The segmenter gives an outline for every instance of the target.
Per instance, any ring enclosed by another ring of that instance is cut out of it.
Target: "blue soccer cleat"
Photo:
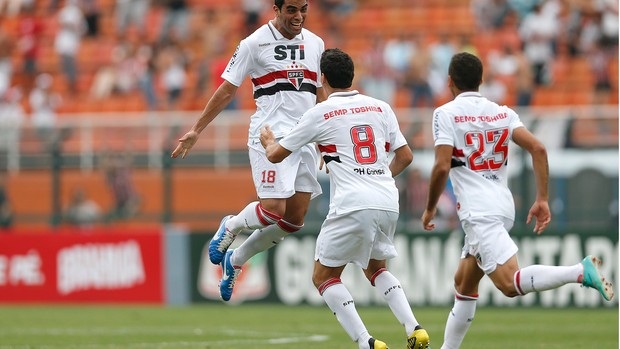
[[[583,272],[582,285],[588,287],[598,290],[605,300],[610,301],[614,298],[614,293],[611,282],[608,281],[600,274],[599,267],[602,263],[598,258],[591,256],[587,256],[580,262],[583,266]]]
[[[230,260],[233,250],[228,250],[225,255],[221,263],[222,267],[222,277],[220,281],[220,292],[221,298],[225,301],[229,301],[231,297],[233,290],[235,282],[242,270],[241,267],[237,267],[233,266]]]
[[[225,225],[228,220],[233,217],[233,215],[229,215],[224,217],[221,221],[218,229],[209,244],[209,258],[212,263],[217,265],[221,263],[225,254],[227,250],[234,240],[235,236],[231,232],[227,230]]]

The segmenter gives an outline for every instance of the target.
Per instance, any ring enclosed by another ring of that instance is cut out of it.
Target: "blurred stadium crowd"
[[[0,160],[0,214],[8,196],[2,192],[4,178],[12,180],[14,211],[32,209],[42,216],[49,215],[48,202],[33,204],[42,193],[32,196],[24,175],[6,177],[2,170],[24,167],[27,152],[34,168],[49,171],[49,159],[33,156],[48,152],[57,139],[65,140],[63,151],[84,159],[82,145],[81,131],[68,136],[58,131],[65,120],[93,120],[113,116],[127,119],[153,111],[163,118],[179,114],[172,111],[200,111],[221,81],[220,76],[240,40],[273,17],[272,0],[0,0],[0,152],[8,154]],[[618,0],[309,0],[310,7],[305,27],[323,37],[326,47],[340,47],[355,59],[357,75],[353,85],[363,92],[391,103],[396,108],[433,108],[451,99],[446,83],[448,62],[455,52],[466,51],[479,55],[487,68],[481,92],[493,101],[519,107],[562,106],[579,115],[579,106],[585,106],[585,118],[575,118],[568,127],[565,145],[581,148],[618,148],[618,114],[602,116],[601,105],[618,106]],[[105,178],[83,179],[81,183],[106,183],[112,195],[105,198],[106,188],[93,187],[88,194],[68,187],[59,194],[66,205],[87,206],[89,217],[106,215],[87,201],[96,197],[100,207],[111,207],[109,217],[132,216],[139,202],[150,205],[142,210],[158,215],[165,205],[151,197],[161,190],[161,181],[145,170],[139,196],[131,184],[130,165],[112,167],[95,143],[95,156]],[[140,139],[134,131],[120,132],[112,127],[98,130],[106,151],[117,139],[120,150],[137,152],[136,143],[150,149],[146,131]],[[429,140],[427,129],[415,125],[419,115],[431,115],[427,111],[398,113],[416,149]],[[409,177],[405,202],[421,202],[425,195],[422,175],[415,169]],[[255,109],[251,83],[245,81],[228,109]],[[32,126],[39,141],[29,154],[29,134],[19,135],[20,126]],[[238,131],[244,150],[247,128],[244,124]],[[414,207],[407,207],[413,218],[420,216]],[[183,199],[172,205],[182,212]],[[555,133],[564,133],[562,127],[552,124]],[[445,200],[446,211],[452,211],[449,200]],[[222,180],[237,180],[229,173]],[[46,187],[46,195],[54,193]]]
[[[482,93],[499,102],[519,106],[538,105],[613,104],[618,102],[618,2],[613,0],[311,0],[306,27],[322,36],[328,47],[339,47],[351,53],[358,66],[357,87],[399,107],[432,107],[451,99],[445,84],[449,59],[453,53],[463,50],[478,54],[488,67]],[[104,111],[200,110],[220,81],[219,77],[239,40],[273,16],[271,0],[2,0],[0,4],[0,95],[3,99],[0,114],[7,114],[7,104],[19,105],[35,124],[51,125],[59,114]],[[244,88],[230,108],[252,109],[251,85]]]

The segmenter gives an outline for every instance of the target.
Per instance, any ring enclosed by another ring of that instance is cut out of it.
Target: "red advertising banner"
[[[162,233],[157,230],[134,232],[111,232],[107,230],[84,233],[65,231],[41,234],[28,234],[24,233],[0,235],[0,303],[44,302],[95,303],[99,302],[116,303],[163,303],[163,280]]]

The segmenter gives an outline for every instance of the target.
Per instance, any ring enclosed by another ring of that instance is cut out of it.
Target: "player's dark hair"
[[[322,54],[320,64],[321,71],[325,76],[327,81],[331,87],[343,89],[350,88],[354,77],[354,64],[352,59],[348,54],[337,48],[332,49],[326,49]]]
[[[274,4],[281,10],[285,0],[274,0]]]
[[[483,70],[482,63],[479,58],[472,54],[466,52],[462,52],[454,55],[451,60],[448,73],[457,88],[462,91],[477,91],[482,80]]]

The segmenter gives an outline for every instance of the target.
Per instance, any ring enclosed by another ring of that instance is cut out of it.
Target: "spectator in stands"
[[[44,21],[41,15],[36,12],[43,7],[29,6],[31,7],[25,7],[22,15],[19,20],[18,30],[19,32],[18,46],[23,62],[23,72],[27,77],[25,84],[25,88],[30,90],[34,82],[35,77],[39,73],[38,66],[38,61],[41,48],[41,39],[44,32]]]
[[[534,74],[532,66],[526,54],[520,50],[516,50],[515,55],[517,64],[517,68],[515,74],[515,80],[514,84],[517,96],[516,103],[517,106],[522,107],[530,106],[532,99],[535,86],[534,81]]]
[[[494,73],[491,71],[487,71],[483,80],[483,82],[480,86],[479,90],[481,95],[487,99],[492,100],[501,105],[506,104],[507,91],[507,87],[504,82],[496,78]]]
[[[10,86],[13,72],[12,58],[12,54],[15,46],[15,43],[12,35],[6,31],[6,30],[3,26],[3,16],[0,16],[0,95],[3,95]]]
[[[121,40],[114,48],[111,53],[111,64],[99,68],[95,76],[91,88],[91,97],[98,100],[109,98],[113,93],[126,94],[136,89],[138,81],[143,69],[141,60],[137,56],[137,51],[133,43],[121,39]]]
[[[10,170],[17,170],[19,167],[19,142],[21,131],[21,126],[25,118],[25,113],[21,104],[22,92],[18,87],[12,87],[6,91],[0,99],[0,150],[6,152],[7,160],[7,168]]]
[[[0,168],[0,231],[4,231],[7,232],[12,225],[13,221],[13,213],[9,199],[7,191],[6,180],[6,172]]]
[[[470,6],[477,23],[478,28],[484,31],[497,29],[503,26],[505,17],[511,10],[507,0],[471,0]]]
[[[126,219],[134,216],[138,211],[140,204],[140,198],[133,185],[132,174],[132,155],[128,152],[103,152],[100,165],[103,171],[108,186],[113,197],[114,205],[106,217],[108,221],[122,219]]]
[[[390,39],[385,43],[384,52],[384,60],[388,68],[392,71],[392,75],[398,79],[403,76],[409,68],[409,65],[414,54],[416,48],[410,37],[406,34],[400,34]]]
[[[100,221],[101,217],[101,211],[99,205],[93,200],[88,198],[83,188],[75,188],[72,192],[69,204],[65,209],[63,215],[63,221],[71,225],[77,226],[82,229],[92,229],[93,225]]]
[[[145,26],[147,14],[150,8],[150,0],[116,0],[115,15],[116,18],[117,34],[119,38],[125,37],[127,30],[130,25],[133,25],[138,33],[141,39],[146,39],[147,27]]]
[[[405,86],[410,90],[411,96],[411,107],[417,108],[422,107],[433,108],[435,105],[433,93],[429,84],[429,73],[431,64],[432,64],[430,52],[428,47],[421,36],[417,35],[413,39],[415,49],[414,54],[410,59],[409,68],[405,75]]]
[[[270,1],[269,3],[265,0],[242,0],[241,4],[244,12],[244,24],[245,36],[249,35],[255,31],[259,26],[261,14],[269,7]]]
[[[603,38],[602,46],[614,48],[617,52],[620,27],[619,18],[619,4],[617,0],[598,0],[594,2],[602,16],[601,23],[601,30]]]
[[[592,105],[604,105],[610,103],[610,98],[612,90],[612,84],[610,75],[612,60],[616,51],[609,50],[606,46],[608,44],[605,37],[601,36],[599,39],[587,54],[591,72],[594,78],[594,87],[592,99]]]
[[[11,17],[15,16],[19,14],[23,6],[28,6],[32,4],[33,0],[0,0],[0,17],[4,16],[2,11],[6,10],[6,16]]]
[[[160,42],[167,42],[172,38],[184,41],[188,39],[189,25],[189,12],[188,5],[186,0],[162,0],[165,12],[159,36]]]
[[[85,16],[86,26],[86,36],[94,38],[98,37],[99,31],[99,21],[101,14],[101,12],[99,4],[99,0],[81,0],[81,6],[83,10]]]
[[[157,70],[157,65],[156,63],[158,51],[157,45],[148,44],[144,43],[138,49],[137,54],[138,64],[140,68],[140,74],[138,77],[138,82],[141,90],[146,100],[148,110],[156,110],[159,104],[154,85],[155,77]]]
[[[82,37],[86,30],[86,24],[84,14],[77,4],[77,0],[67,0],[64,7],[60,11],[58,15],[59,26],[55,40],[55,50],[60,55],[61,61],[61,68],[66,77],[69,86],[69,90],[72,94],[77,92],[77,80],[78,76],[77,67],[77,56]]]
[[[341,26],[348,16],[355,10],[356,4],[356,0],[319,0],[317,2],[321,9],[327,21],[327,31],[330,35],[325,39],[334,40],[330,43],[326,43],[326,46],[338,46],[343,39]]]
[[[62,102],[60,95],[52,91],[53,78],[51,74],[44,73],[37,76],[35,83],[35,87],[31,92],[29,98],[30,109],[31,109],[32,124],[35,128],[37,133],[45,148],[55,141],[55,129],[57,116],[56,111]]]
[[[159,57],[158,70],[161,74],[161,82],[167,94],[167,106],[168,110],[173,110],[175,109],[183,91],[186,87],[187,79],[186,67],[188,62],[187,55],[183,50],[182,45],[175,41],[172,41],[161,50]]]
[[[554,55],[554,42],[558,33],[558,23],[552,11],[543,11],[543,5],[537,4],[532,12],[526,15],[521,24],[519,30],[520,35],[524,45],[524,51],[532,65],[534,74],[534,81],[537,86],[549,84],[551,81],[551,66]]]
[[[500,78],[513,79],[517,71],[518,67],[518,61],[514,51],[515,51],[511,45],[504,44],[500,50],[492,50],[488,53],[486,61],[488,62],[489,70]]]
[[[432,61],[432,64],[430,68],[429,83],[433,92],[433,95],[439,98],[446,95],[449,91],[445,77],[448,75],[448,68],[451,58],[456,51],[456,47],[451,41],[450,35],[445,31],[439,34],[438,42],[431,44],[430,49]]]
[[[360,85],[364,94],[371,95],[390,104],[393,104],[397,88],[395,80],[391,74],[384,57],[384,39],[379,34],[375,34],[370,40],[369,47],[362,55],[361,63],[363,74],[361,74]]]

